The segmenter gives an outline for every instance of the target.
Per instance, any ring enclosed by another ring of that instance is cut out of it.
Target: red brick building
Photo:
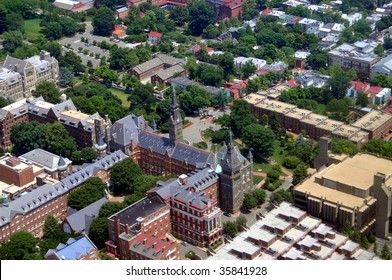
[[[151,235],[147,234],[138,234],[134,239],[134,240],[129,248],[129,258],[127,259],[134,260],[180,260],[180,249],[178,244],[175,239],[168,237],[155,237]]]
[[[122,19],[126,19],[128,16],[129,11],[127,7],[123,7],[116,9],[114,12],[114,16],[117,18]]]
[[[148,197],[154,197],[158,196],[171,206],[172,234],[179,239],[187,241],[198,246],[209,246],[219,241],[222,235],[222,225],[221,220],[222,212],[218,206],[219,192],[219,177],[211,168],[206,168],[197,172],[193,172],[188,175],[182,174],[176,179],[172,179],[164,183],[158,183],[158,186],[148,192]]]
[[[220,7],[219,5],[219,10],[218,19],[221,19],[235,17],[240,19],[242,17],[243,9],[242,11],[243,0],[231,0],[233,1],[228,0],[223,4]]]
[[[166,234],[171,234],[170,210],[170,206],[157,197],[152,198],[145,198],[133,204],[108,218],[108,223],[109,239],[106,243],[106,248],[109,253],[122,259],[130,259],[130,250],[129,250],[137,235],[142,234],[147,234],[156,237],[166,236]]]

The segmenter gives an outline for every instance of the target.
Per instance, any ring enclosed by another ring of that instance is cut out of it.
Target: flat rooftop
[[[317,127],[326,130],[331,131],[331,132],[335,130],[339,127],[343,125],[344,123],[342,122],[330,119],[326,119],[318,124]]]
[[[71,110],[67,111],[65,111],[61,113],[62,115],[74,118],[79,120],[83,120],[89,117],[90,116],[79,111]]]
[[[337,135],[348,138],[357,132],[360,131],[359,128],[355,127],[351,125],[344,124],[332,132],[336,135]]]
[[[326,202],[330,202],[334,205],[341,202],[344,206],[342,207],[347,207],[352,210],[357,207],[361,208],[366,205],[370,198],[363,198],[348,194],[323,186],[319,184],[314,181],[314,176],[313,176],[307,180],[299,186],[295,188],[295,192],[296,191],[304,193],[307,193],[311,195],[310,199],[315,200],[320,200],[321,196]]]
[[[301,120],[313,112],[310,111],[305,109],[295,108],[285,115],[288,117],[290,117],[296,119]]]
[[[372,155],[366,154],[358,154],[353,157],[346,160],[336,165],[331,165],[322,175],[323,178],[333,181],[341,182],[341,183],[361,189],[366,190],[372,186],[374,179],[374,175],[379,172],[385,174],[387,177],[392,174],[392,160],[383,159]]]
[[[252,93],[248,95],[243,98],[245,100],[250,104],[254,105],[260,102],[266,98],[266,97],[259,94]]]
[[[140,217],[144,218],[157,211],[163,208],[167,205],[158,198],[145,198],[131,205],[117,213],[108,218],[113,220],[115,216],[118,216],[120,220],[120,223],[129,225],[130,226],[136,223],[136,219]]]
[[[385,123],[391,120],[392,116],[388,114],[373,110],[360,119],[354,123],[352,125],[368,131],[373,131],[375,130]]]
[[[316,125],[325,120],[329,118],[328,117],[321,115],[313,113],[311,113],[302,119],[302,122],[305,123],[309,124]]]
[[[273,111],[272,110],[276,112],[285,114],[292,110],[293,109],[297,107],[294,105],[278,101],[268,99],[264,99],[263,101],[255,105],[255,107],[261,108],[265,108],[271,111]]]
[[[349,140],[356,142],[361,142],[361,141],[365,142],[368,137],[369,133],[361,130],[358,131],[351,136]]]

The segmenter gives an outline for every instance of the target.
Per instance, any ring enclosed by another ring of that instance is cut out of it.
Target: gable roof
[[[98,217],[99,211],[102,205],[108,201],[107,197],[103,197],[95,202],[80,210],[67,217],[66,219],[71,227],[75,232],[82,232],[84,231],[87,235],[88,234],[90,226],[91,223],[93,218]]]
[[[87,236],[83,235],[83,236],[75,238],[71,238],[64,244],[59,244],[56,249],[51,249],[46,253],[45,258],[49,256],[54,254],[60,260],[78,260],[81,255],[87,255],[91,249],[98,249],[94,244]]]
[[[148,33],[148,36],[151,37],[157,38],[161,38],[163,34],[159,32],[152,31]]]

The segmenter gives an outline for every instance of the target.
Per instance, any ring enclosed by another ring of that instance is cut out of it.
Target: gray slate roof
[[[164,80],[168,79],[172,77],[177,73],[181,73],[186,70],[182,67],[183,66],[177,64],[164,70],[159,71],[156,75],[163,80]]]
[[[112,125],[111,129],[111,133],[113,141],[123,146],[128,145],[132,140],[134,147],[139,143],[138,136],[139,130],[153,131],[151,127],[148,126],[143,116],[136,116],[133,114],[131,114],[117,121]]]
[[[82,232],[84,231],[87,235],[92,221],[95,217],[98,217],[99,211],[102,205],[108,201],[108,199],[104,197],[95,202],[71,215],[66,218],[66,219],[71,227],[75,232]]]
[[[54,154],[44,150],[38,148],[31,151],[20,156],[18,157],[21,159],[27,160],[45,168],[47,170],[51,172],[56,171],[60,160],[60,156]],[[63,159],[63,160],[66,165],[68,165],[73,162],[71,161],[67,158]]]
[[[205,167],[206,165],[209,161],[210,157],[214,156],[210,153],[204,150],[182,143],[178,143],[175,147],[175,148],[171,156],[175,159],[183,161],[191,165],[193,165],[199,168]]]
[[[63,195],[81,184],[90,177],[95,175],[98,171],[104,169],[106,170],[110,168],[116,163],[128,158],[123,152],[119,150],[95,162],[73,174],[68,175],[66,178],[62,179],[59,183],[55,184],[48,183],[42,186],[37,187],[31,191],[27,191],[21,194],[14,200],[10,201],[8,207],[4,206],[0,207],[0,226],[10,223],[16,214],[26,214],[57,197]]]
[[[173,148],[173,145],[169,139],[165,137],[149,132],[141,130],[139,134],[139,144],[145,149],[150,149],[155,152],[159,153],[163,155],[167,152],[170,154],[168,155],[170,155]]]
[[[3,65],[5,67],[14,71],[16,71],[20,73],[23,73],[25,68],[29,63],[28,61],[15,58],[9,55],[7,55],[6,59]],[[17,66],[17,69],[15,69],[15,66]]]
[[[165,182],[158,182],[156,187],[150,191],[159,195],[164,200],[171,196],[175,196],[184,190],[188,190],[191,186],[200,192],[203,191],[212,184],[216,183],[219,179],[218,175],[217,175],[213,169],[205,168],[199,171],[194,171],[188,174],[187,184],[181,186],[178,179],[171,179]]]

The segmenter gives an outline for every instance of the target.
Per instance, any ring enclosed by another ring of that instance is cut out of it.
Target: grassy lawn
[[[33,19],[29,20],[25,20],[24,23],[24,27],[26,32],[26,36],[27,40],[32,40],[39,36],[40,34],[41,26],[39,25],[41,21],[41,19]]]
[[[130,102],[127,100],[128,94],[122,91],[117,89],[109,88],[109,89],[112,93],[113,94],[119,98],[122,102],[123,107],[128,109],[130,105]]]
[[[253,178],[255,186],[256,185],[260,183],[264,178],[265,177],[261,176],[254,175]]]
[[[266,160],[255,155],[254,154],[253,169],[256,172],[263,172],[267,173],[272,170],[273,165]],[[270,159],[271,160],[275,161],[278,165],[282,165],[285,155],[286,154],[284,150],[280,145],[279,141],[275,139],[274,146],[274,152]],[[285,176],[288,175],[281,171],[281,175]]]

